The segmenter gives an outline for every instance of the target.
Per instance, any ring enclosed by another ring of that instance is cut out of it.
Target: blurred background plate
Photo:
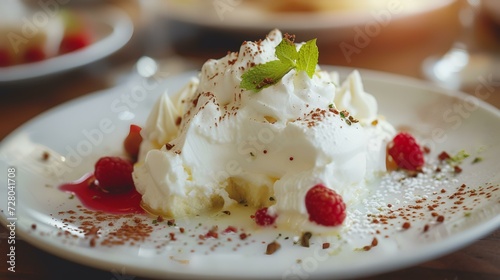
[[[460,0],[425,0],[421,1],[409,0],[405,1],[391,0],[309,0],[274,1],[256,0],[217,0],[213,1],[195,0],[186,1],[170,0],[161,2],[158,9],[170,23],[164,26],[171,27],[168,31],[175,51],[184,56],[191,57],[198,57],[202,60],[224,56],[228,50],[237,51],[242,41],[262,39],[271,29],[278,28],[283,32],[296,35],[297,41],[305,41],[317,37],[320,54],[320,63],[379,70],[418,77],[421,73],[420,62],[431,55],[441,55],[451,47],[461,28],[458,17],[458,12],[464,3]],[[401,68],[401,60],[406,62]],[[407,65],[419,65],[414,68]]]
[[[38,62],[20,64],[8,67],[0,68],[0,82],[11,82],[40,77],[65,71],[85,65],[108,56],[121,48],[128,42],[132,35],[134,27],[131,20],[128,15],[116,8],[108,7],[97,10],[81,10],[82,16],[86,18],[91,26],[91,30],[95,37],[94,42],[90,45],[81,49],[64,54],[52,57]]]
[[[177,20],[214,28],[245,30],[255,31],[260,30],[268,31],[270,29],[276,28],[295,31],[352,27],[366,22],[367,19],[371,19],[377,12],[385,10],[392,12],[394,17],[403,17],[429,14],[449,6],[456,1],[452,0],[432,1],[434,0],[412,1],[372,0],[315,0],[305,1],[301,0],[279,1],[257,0],[218,0],[214,1],[196,0],[183,1],[179,0],[164,1],[164,12],[170,17]]]

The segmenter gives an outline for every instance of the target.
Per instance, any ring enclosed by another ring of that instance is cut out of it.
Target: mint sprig
[[[319,53],[316,43],[316,39],[309,40],[297,51],[294,42],[285,36],[275,50],[275,55],[279,59],[262,64],[256,65],[242,75],[242,80],[240,84],[241,88],[258,92],[263,89],[277,83],[283,76],[293,69],[300,71],[305,71],[311,79],[315,71],[318,63]]]
[[[302,70],[306,72],[311,79],[316,69],[318,63],[319,53],[318,48],[316,44],[316,39],[308,41],[305,45],[303,45],[298,52],[297,67],[298,70]]]

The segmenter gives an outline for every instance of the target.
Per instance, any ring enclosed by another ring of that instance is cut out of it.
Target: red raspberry
[[[0,67],[6,67],[11,65],[15,62],[12,60],[14,60],[11,56],[8,50],[6,49],[0,48]]]
[[[32,62],[37,62],[46,59],[46,55],[44,50],[40,47],[32,47],[27,49],[24,55],[24,61],[29,63]]]
[[[95,170],[94,175],[100,188],[106,191],[115,193],[118,192],[123,192],[128,190],[134,187],[132,176],[133,166],[131,162],[127,160],[117,157],[101,157],[95,165]]]
[[[275,220],[276,220],[277,216],[270,215],[268,212],[268,208],[266,207],[265,207],[256,211],[256,212],[253,218],[258,225],[263,226],[268,226],[274,224]]]
[[[85,47],[91,44],[91,36],[87,33],[84,32],[80,33],[64,35],[66,36],[61,40],[60,51],[63,54],[71,52]]]
[[[77,13],[68,11],[64,11],[61,15],[62,15],[63,22],[65,29],[63,37],[60,46],[60,53],[64,54],[70,52],[80,49],[89,45],[92,43],[92,35],[90,25],[83,16]]]
[[[390,155],[397,165],[400,168],[408,170],[413,171],[421,170],[424,164],[424,157],[423,152],[421,148],[416,141],[414,137],[410,134],[405,132],[401,132],[396,135],[391,143],[389,143],[388,154]]]
[[[318,184],[309,189],[305,197],[305,202],[306,208],[309,214],[309,220],[318,224],[325,226],[337,226],[342,224],[346,217],[346,206],[341,196],[331,189],[322,184]]]

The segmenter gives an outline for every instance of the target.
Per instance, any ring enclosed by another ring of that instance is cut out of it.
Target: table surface
[[[177,44],[168,38],[159,43],[154,50],[149,49],[144,37],[146,32],[136,32],[130,42],[120,51],[107,58],[89,65],[63,74],[10,84],[0,84],[0,95],[2,99],[0,103],[0,140],[22,124],[49,109],[72,99],[112,86],[117,73],[127,73],[138,58],[145,54],[150,54],[166,59],[184,60],[190,63],[184,68],[179,68],[179,72],[187,68],[199,68],[203,59],[225,55],[218,49],[207,49],[202,57],[191,55],[189,47],[203,40],[203,32],[188,40]],[[366,279],[500,279],[500,229],[462,249],[442,257],[406,269],[371,277]],[[70,262],[42,251],[20,239],[16,242],[16,273],[9,272],[4,261],[0,265],[0,279],[69,279],[73,278],[104,279],[142,279],[134,276],[127,277],[115,272],[99,270]],[[394,72],[421,78],[417,65],[403,61],[393,64],[389,69],[383,61],[372,58],[369,64],[347,64],[348,66],[369,68]],[[7,243],[8,231],[3,225],[0,229],[0,252],[3,260],[9,246]],[[500,88],[497,87],[495,92],[485,101],[500,109]],[[473,87],[464,90],[469,93],[473,93]],[[500,39],[498,28],[494,32]],[[336,63],[324,59],[323,63]]]

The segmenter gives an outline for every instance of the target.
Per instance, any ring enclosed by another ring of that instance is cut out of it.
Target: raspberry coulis
[[[93,183],[95,179],[92,173],[88,173],[78,180],[76,181],[64,184],[59,187],[60,190],[74,194],[86,208],[97,211],[101,211],[112,214],[118,214],[131,213],[142,214],[147,212],[141,207],[141,194],[137,192],[135,188],[123,193],[109,193],[103,191]]]

